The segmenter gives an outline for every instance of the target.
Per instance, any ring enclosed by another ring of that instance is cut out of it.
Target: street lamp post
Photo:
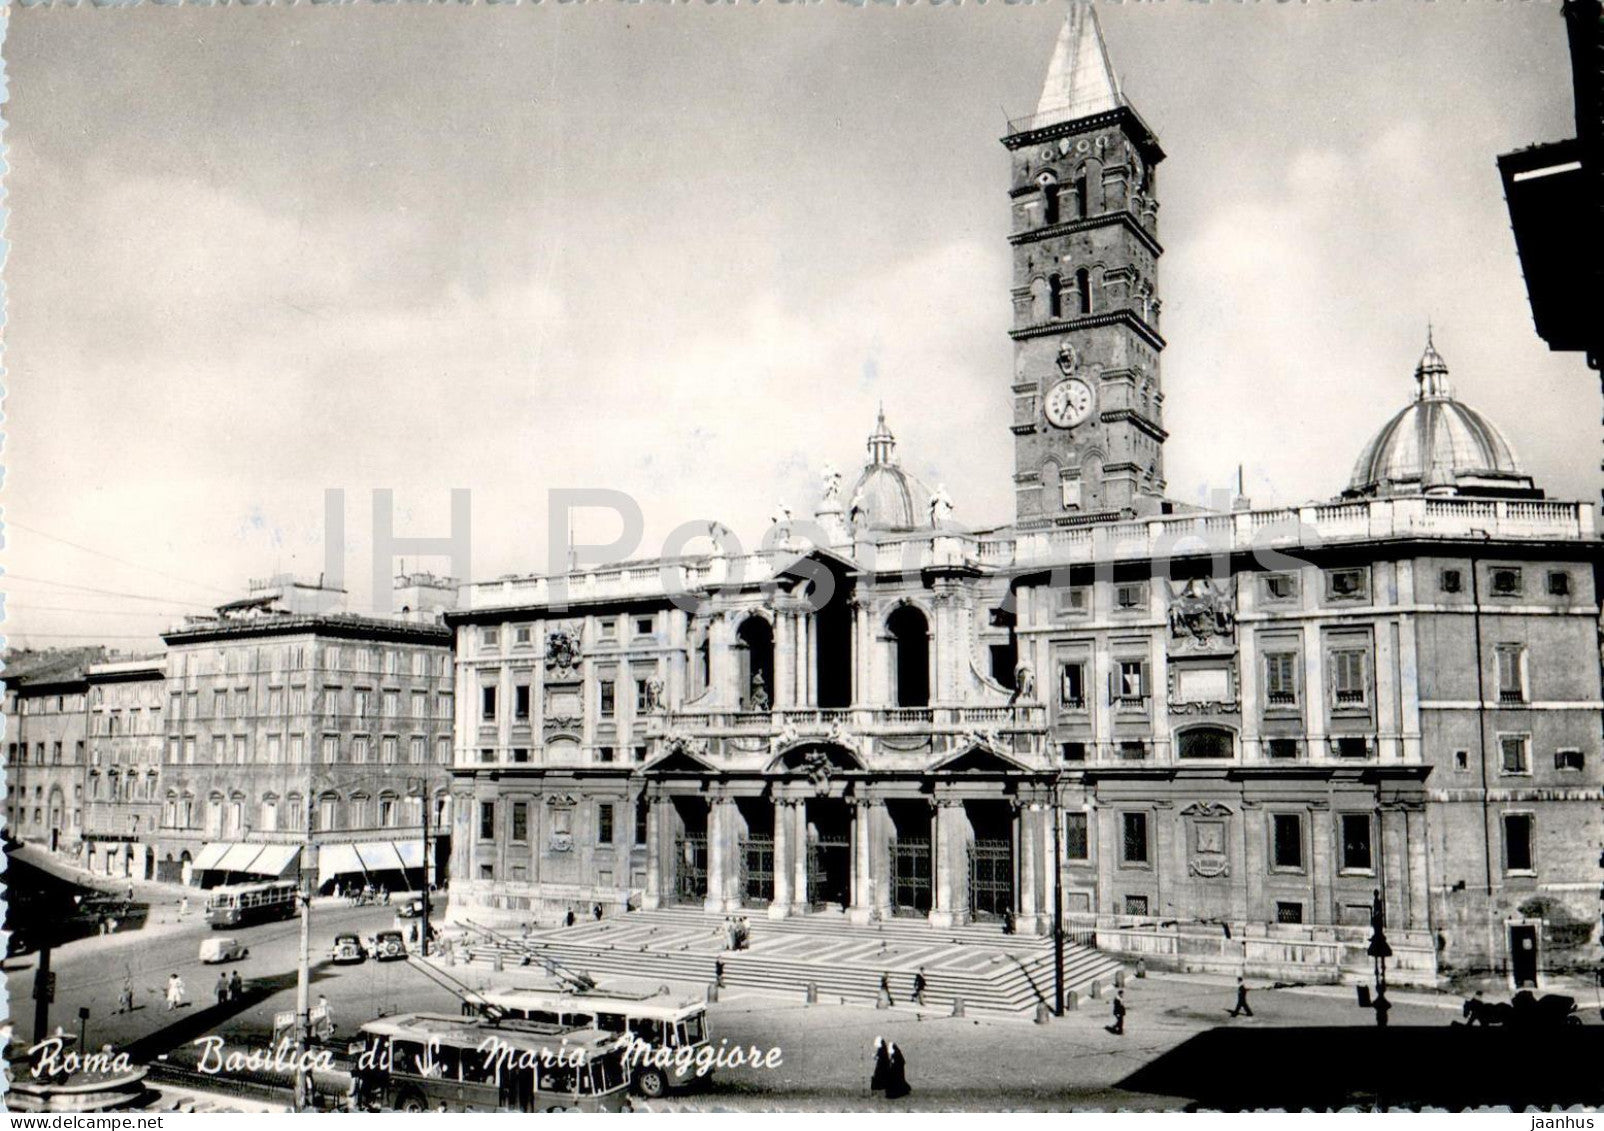
[[[431,801],[428,778],[408,779],[409,790],[415,781],[421,807],[422,860],[422,890],[420,944],[422,957],[427,958],[430,954],[430,941],[431,891],[429,879],[432,850],[430,834],[430,815]]]
[[[304,811],[303,834],[304,838],[301,858],[302,884],[296,1003],[296,1040],[297,1056],[295,1080],[295,1094],[292,1105],[292,1111],[303,1111],[307,1090],[305,1055],[310,1039],[310,1005],[309,1001],[311,914],[316,887],[316,856],[314,831],[314,808],[312,762],[307,758],[306,791],[303,801]]]
[[[1062,817],[1061,794],[1055,776],[1052,812],[1054,824],[1053,844],[1054,850],[1052,863],[1054,879],[1053,937],[1054,941],[1054,1014],[1059,1017],[1063,1017],[1065,1002],[1065,945],[1063,915]]]

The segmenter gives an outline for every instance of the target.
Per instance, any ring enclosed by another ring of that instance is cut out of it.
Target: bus
[[[358,1098],[367,1109],[408,1112],[447,1111],[478,1112],[627,1111],[628,1070],[625,1063],[630,1041],[610,1032],[525,1022],[499,1022],[451,1014],[411,1013],[378,1019],[362,1026],[360,1044],[352,1049]]]
[[[641,1095],[654,1099],[691,1082],[697,1075],[695,1064],[697,1052],[711,1043],[705,1002],[691,993],[676,994],[665,985],[631,984],[619,979],[604,988],[579,989],[554,980],[544,985],[486,989],[471,995],[471,1004],[486,1016],[554,1024],[589,1026],[608,1032],[629,1035],[656,1050],[670,1050],[672,1057],[634,1058],[633,1085]]]
[[[283,880],[233,885],[212,889],[206,902],[205,919],[215,930],[293,918],[299,913],[299,884],[295,881]]]

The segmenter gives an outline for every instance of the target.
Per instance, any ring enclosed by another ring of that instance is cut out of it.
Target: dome
[[[1391,418],[1361,451],[1345,496],[1378,496],[1399,494],[1538,495],[1529,476],[1524,473],[1508,441],[1484,416],[1453,398],[1446,365],[1428,333],[1427,347],[1415,371],[1417,387],[1414,401]]]
[[[856,528],[897,532],[931,527],[932,491],[917,477],[900,467],[895,456],[895,439],[888,429],[882,406],[875,429],[867,443],[870,459],[854,484],[848,498],[848,522]]]

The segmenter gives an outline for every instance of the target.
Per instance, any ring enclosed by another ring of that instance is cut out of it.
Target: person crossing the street
[[[1107,1027],[1109,1032],[1115,1035],[1125,1035],[1125,1018],[1127,1012],[1122,989],[1117,991],[1112,1006],[1113,1024]]]
[[[1244,1013],[1249,1017],[1254,1016],[1253,1011],[1248,1002],[1248,991],[1243,977],[1239,975],[1237,979],[1236,990],[1236,1001],[1234,1006],[1229,1012],[1232,1017],[1236,1017]]]

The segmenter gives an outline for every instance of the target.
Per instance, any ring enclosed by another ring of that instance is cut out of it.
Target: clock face
[[[1069,378],[1058,383],[1048,392],[1045,403],[1045,413],[1051,423],[1061,428],[1069,428],[1081,423],[1090,415],[1094,405],[1094,395],[1090,385],[1078,378]]]

